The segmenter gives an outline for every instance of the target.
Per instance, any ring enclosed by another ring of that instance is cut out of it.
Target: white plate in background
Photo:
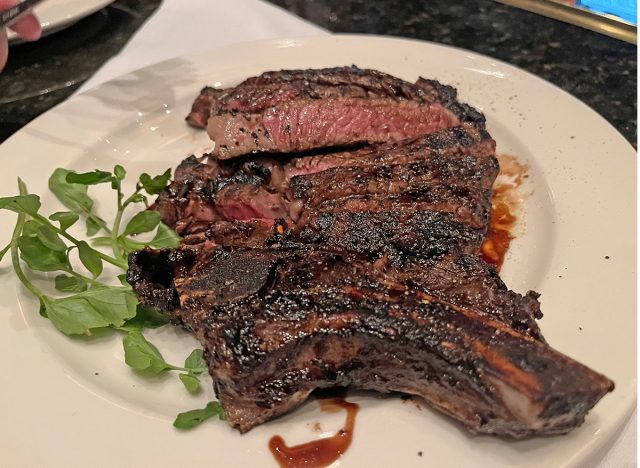
[[[361,404],[352,446],[336,466],[550,467],[563,466],[583,467],[600,458],[635,407],[636,391],[636,243],[635,150],[608,122],[581,102],[551,84],[511,66],[468,51],[418,41],[366,36],[330,36],[319,38],[278,40],[234,45],[195,56],[170,60],[123,76],[53,108],[0,145],[0,196],[16,194],[15,179],[21,175],[32,192],[43,196],[43,211],[49,213],[61,208],[46,188],[47,178],[56,167],[89,170],[123,164],[134,181],[140,172],[159,173],[211,145],[205,134],[183,123],[194,97],[204,85],[227,86],[266,70],[351,65],[376,68],[413,81],[420,75],[457,86],[461,99],[484,111],[499,152],[516,155],[529,165],[533,193],[525,202],[524,233],[513,242],[501,275],[509,287],[522,293],[532,288],[542,293],[542,330],[550,345],[613,379],[617,387],[588,414],[585,424],[567,435],[514,442],[487,436],[472,436],[449,418],[427,408],[372,394],[357,394],[348,398]],[[178,432],[170,425],[177,412],[204,406],[214,396],[209,384],[201,396],[189,396],[174,376],[151,381],[135,376],[125,364],[120,338],[106,338],[89,342],[63,336],[38,314],[36,301],[18,284],[5,258],[0,270],[0,355],[4,356],[0,465],[7,466],[230,466],[277,466],[266,445],[271,435],[281,434],[290,445],[318,437],[311,423],[321,421],[327,433],[339,427],[344,415],[323,415],[314,402],[241,436],[224,423],[212,421],[190,432]],[[173,327],[148,334],[170,362],[181,362],[197,344],[193,338]],[[7,242],[16,217],[0,211],[0,245]],[[100,211],[112,206],[112,199],[100,198]]]
[[[105,7],[115,0],[46,0],[39,4],[34,8],[34,12],[38,17],[43,31],[43,35],[47,35],[65,28]],[[19,37],[13,30],[8,30],[8,39],[12,43],[21,41]]]

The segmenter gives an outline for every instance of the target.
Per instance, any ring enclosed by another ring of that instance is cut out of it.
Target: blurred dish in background
[[[602,14],[615,16],[633,24],[637,25],[637,0],[581,0],[576,3],[581,7],[585,7],[597,13]]]
[[[636,0],[495,0],[503,3],[575,25],[631,43],[637,44],[637,5]]]
[[[50,34],[73,24],[77,21],[103,8],[115,0],[48,0],[38,5],[34,10],[40,20],[44,35]],[[20,39],[14,31],[8,31],[8,35],[10,43],[15,43],[20,42]]]

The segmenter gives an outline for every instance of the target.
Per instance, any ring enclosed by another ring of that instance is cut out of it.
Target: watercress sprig
[[[215,416],[217,416],[221,421],[227,419],[221,405],[218,401],[212,401],[207,404],[205,408],[193,410],[182,413],[179,414],[173,423],[174,427],[181,429],[191,429],[199,425],[206,420]]]
[[[23,180],[18,180],[19,196],[0,198],[0,209],[11,210],[19,215],[9,244],[0,250],[0,260],[10,251],[13,269],[21,282],[39,301],[41,315],[48,318],[58,330],[68,335],[84,334],[90,336],[94,330],[107,328],[124,332],[123,344],[126,363],[141,375],[153,376],[168,371],[177,371],[181,382],[189,392],[194,393],[200,390],[200,375],[207,370],[202,350],[196,349],[187,357],[183,366],[176,366],[166,362],[157,348],[144,337],[143,330],[168,324],[168,314],[145,306],[139,303],[124,274],[117,275],[120,284],[116,285],[101,280],[105,262],[123,270],[127,269],[127,256],[130,252],[149,246],[155,248],[168,248],[179,246],[179,238],[175,232],[161,221],[159,213],[145,209],[137,213],[123,226],[125,212],[131,205],[142,204],[148,209],[147,195],[156,195],[166,188],[171,176],[171,169],[158,176],[153,177],[145,173],[140,176],[134,192],[127,197],[123,192],[122,186],[127,173],[122,166],[116,165],[112,172],[98,170],[80,173],[60,168],[55,170],[48,182],[50,190],[69,211],[59,211],[47,217],[40,213],[41,203],[37,195],[29,194]],[[109,184],[116,193],[116,216],[110,228],[106,221],[94,212],[94,202],[88,194],[88,186]],[[45,293],[30,280],[23,267],[22,261],[30,270],[42,272],[60,272],[54,279],[55,289],[64,295],[55,297]],[[88,240],[79,239],[67,231],[83,218]],[[87,273],[81,272],[74,268],[70,257],[75,254]],[[141,241],[135,236],[156,232],[150,241]],[[107,254],[96,247],[110,247],[113,254]]]

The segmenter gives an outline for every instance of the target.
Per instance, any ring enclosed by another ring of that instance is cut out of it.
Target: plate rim
[[[74,13],[69,13],[65,15],[55,16],[50,20],[45,22],[39,16],[40,23],[42,30],[42,37],[44,37],[62,30],[91,15],[115,2],[115,0],[93,0],[93,3],[82,9],[78,10]],[[10,45],[18,44],[24,42],[17,33],[9,29],[7,35]]]

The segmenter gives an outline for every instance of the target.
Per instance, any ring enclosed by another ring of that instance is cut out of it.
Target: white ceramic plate
[[[532,288],[540,292],[545,316],[540,325],[548,341],[556,348],[614,379],[617,389],[605,397],[588,416],[585,424],[568,435],[516,442],[485,436],[473,437],[452,420],[432,410],[393,398],[361,393],[350,398],[361,404],[353,445],[337,466],[483,466],[583,466],[601,456],[634,408],[636,391],[635,262],[635,153],[625,139],[601,117],[579,101],[546,82],[509,65],[462,50],[423,42],[377,37],[335,36],[297,40],[282,40],[236,45],[193,57],[175,59],[134,72],[70,100],[44,114],[0,146],[0,195],[14,194],[16,176],[24,178],[32,192],[42,194],[46,213],[61,208],[46,188],[46,180],[56,166],[87,170],[124,164],[134,179],[141,172],[159,173],[190,154],[211,146],[205,134],[188,127],[183,119],[202,85],[226,86],[266,70],[355,64],[379,69],[413,81],[421,74],[457,86],[462,99],[483,110],[500,152],[513,154],[529,164],[533,194],[527,201],[523,232],[513,243],[501,275],[512,289],[522,292]],[[0,353],[3,357],[3,393],[0,403],[1,464],[5,466],[276,466],[266,444],[272,435],[281,434],[290,445],[318,437],[311,424],[320,420],[325,434],[337,429],[343,420],[343,415],[323,415],[312,402],[276,421],[265,424],[242,436],[223,423],[213,421],[191,432],[176,432],[171,424],[177,412],[203,406],[214,395],[209,385],[201,396],[188,396],[175,376],[149,381],[136,376],[124,364],[120,338],[112,337],[90,341],[65,337],[38,315],[36,303],[15,280],[5,259],[0,274]],[[197,344],[194,339],[171,326],[149,335],[171,362],[180,363]],[[7,242],[15,218],[10,213],[0,213],[0,241]],[[100,198],[100,211],[112,206],[112,196]]]
[[[83,18],[103,8],[115,0],[46,0],[34,8],[42,27],[43,35],[50,34],[69,26]],[[18,42],[19,38],[15,32],[8,30],[8,37],[10,42]]]

